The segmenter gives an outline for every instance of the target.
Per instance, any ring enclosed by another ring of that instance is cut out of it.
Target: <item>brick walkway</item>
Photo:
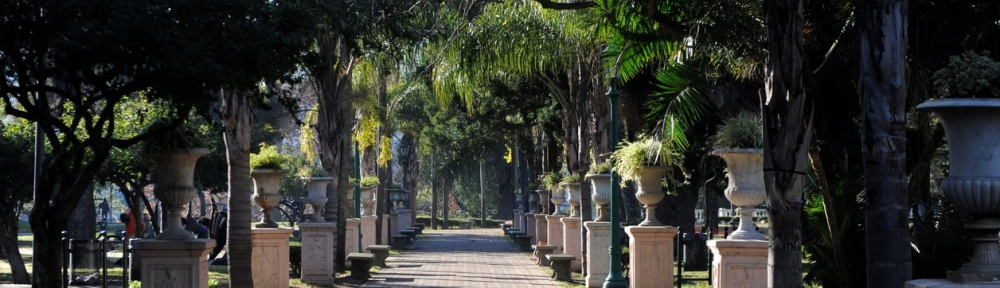
[[[549,279],[542,269],[534,265],[527,254],[515,250],[511,242],[507,241],[499,229],[447,230],[428,230],[423,234],[409,250],[405,251],[402,255],[390,256],[387,261],[389,267],[376,274],[364,287],[545,287],[560,287],[554,281]]]

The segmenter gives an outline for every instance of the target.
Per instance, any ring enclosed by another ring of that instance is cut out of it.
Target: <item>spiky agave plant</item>
[[[639,140],[634,142],[628,142],[612,154],[611,159],[614,163],[612,170],[622,176],[623,180],[638,180],[642,169],[649,166],[661,165],[666,167],[673,159],[674,152],[669,149],[669,146],[657,139],[649,137],[643,137]]]
[[[719,127],[718,131],[712,140],[715,144],[716,148],[762,148],[763,144],[763,130],[761,117],[757,114],[749,112],[742,112],[726,120]]]

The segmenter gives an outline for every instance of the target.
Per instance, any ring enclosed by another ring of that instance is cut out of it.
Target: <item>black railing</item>
[[[77,279],[71,274],[77,271],[71,271],[71,264],[74,270],[85,264],[88,259],[92,263],[100,260],[100,264],[92,268],[97,270],[101,288],[108,288],[108,253],[115,251],[122,251],[122,257],[120,261],[122,268],[122,277],[121,279],[123,287],[128,287],[129,255],[131,251],[130,246],[124,236],[124,231],[117,231],[116,235],[108,235],[107,230],[102,230],[97,234],[98,238],[94,240],[82,240],[86,242],[79,242],[70,238],[67,231],[61,232],[63,262],[61,275],[62,287],[68,287],[71,285],[82,284],[84,283],[75,283]],[[88,246],[79,243],[88,243],[97,243],[96,251],[88,251],[92,248],[80,248]],[[99,252],[95,260],[94,259],[82,253],[94,252]],[[72,257],[74,253],[78,254],[76,259]],[[79,247],[82,251],[75,251]],[[76,261],[79,263],[72,263]]]
[[[687,248],[683,240],[684,234],[692,234],[697,235],[697,233],[678,233],[674,239],[675,249],[674,258],[676,265],[675,287],[682,287],[687,282],[698,282],[703,281],[711,283],[713,269],[711,269],[714,259],[714,254],[708,251],[707,245],[703,247],[706,249],[706,254],[708,266],[706,278],[684,278],[684,269],[687,263]],[[715,239],[715,232],[710,227],[707,231],[707,240],[711,240]],[[728,238],[730,227],[725,227],[722,239]]]

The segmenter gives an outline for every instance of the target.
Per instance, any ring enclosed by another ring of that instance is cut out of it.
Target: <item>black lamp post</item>
[[[612,169],[611,178],[610,225],[610,235],[611,241],[609,274],[605,281],[603,287],[606,288],[618,287],[627,288],[628,284],[625,280],[622,274],[621,260],[622,248],[620,242],[620,204],[622,200],[620,192],[619,176]],[[607,93],[610,103],[609,113],[611,122],[610,126],[610,142],[613,151],[618,149],[619,139],[618,128],[619,124],[618,113],[619,100],[620,94],[616,87],[616,79],[612,79],[610,87]],[[613,161],[610,165],[614,165]]]

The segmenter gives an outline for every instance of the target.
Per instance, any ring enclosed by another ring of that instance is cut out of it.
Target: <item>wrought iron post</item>
[[[609,274],[605,281],[603,287],[607,288],[618,287],[629,287],[622,274],[621,257],[622,253],[622,249],[620,241],[620,216],[621,212],[619,207],[622,203],[619,180],[620,176],[612,170],[611,177],[610,228],[610,239],[611,237]],[[612,151],[617,150],[619,145],[619,135],[618,128],[619,124],[618,113],[619,100],[620,94],[616,87],[616,79],[610,80],[610,87],[606,94],[608,95],[610,103],[609,111],[610,117],[610,142],[612,146]],[[610,165],[614,165],[613,161]]]

